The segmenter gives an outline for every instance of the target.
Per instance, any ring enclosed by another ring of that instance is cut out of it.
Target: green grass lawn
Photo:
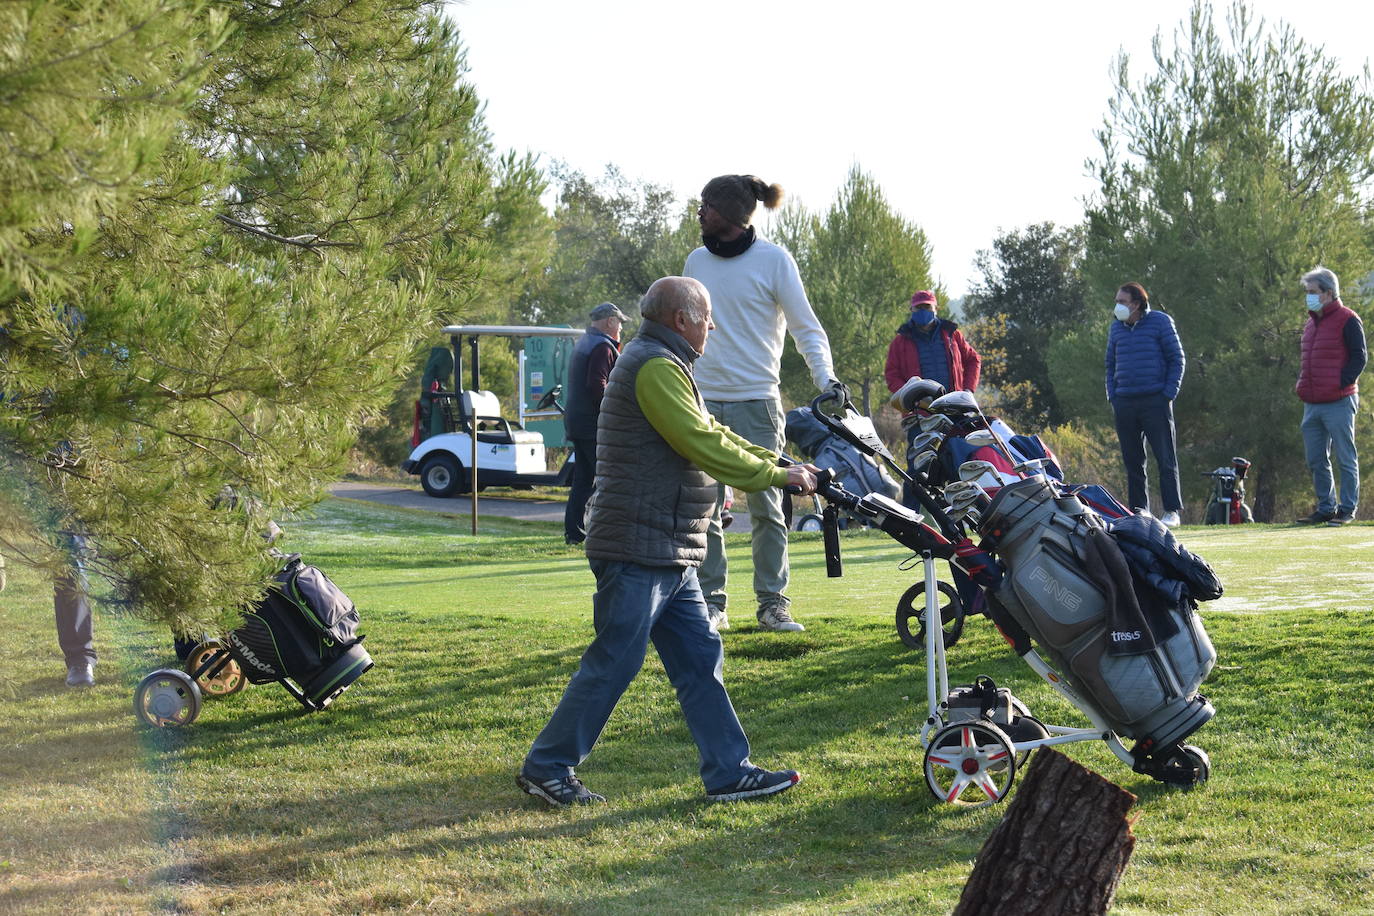
[[[344,912],[396,910],[499,913],[948,913],[979,849],[1004,808],[963,811],[936,804],[924,788],[917,734],[925,710],[923,657],[898,643],[892,621],[897,598],[915,574],[898,568],[906,553],[884,536],[861,532],[845,537],[846,578],[826,579],[818,535],[796,535],[793,551],[793,608],[808,630],[791,636],[754,633],[747,601],[740,600],[727,643],[726,680],[761,765],[801,769],[804,783],[777,799],[715,806],[703,801],[694,749],[656,657],[631,687],[581,775],[607,805],[554,811],[517,791],[512,778],[528,745],[551,711],[589,638],[592,578],[580,553],[564,546],[558,525],[484,519],[480,538],[466,534],[467,522],[331,499],[310,518],[291,521],[286,544],[329,572],[358,604],[376,666],[328,711],[308,715],[278,686],[256,687],[207,705],[191,727],[156,732],[136,725],[131,692],[144,673],[171,662],[170,636],[129,618],[98,617],[98,687],[87,692],[63,688],[47,587],[30,571],[13,567],[0,615],[0,912]],[[1370,610],[1374,525],[1339,529],[1185,529],[1182,540],[1213,563],[1226,583],[1226,597],[1202,608],[1221,660],[1205,688],[1219,714],[1192,739],[1211,753],[1214,779],[1196,792],[1173,791],[1132,773],[1099,743],[1070,744],[1068,754],[1139,796],[1134,829],[1139,841],[1116,898],[1118,914],[1367,914],[1374,871],[1374,638]],[[973,619],[950,659],[955,684],[985,673],[1015,690],[1043,720],[1087,724],[1020,663],[983,619]],[[748,594],[748,540],[731,536],[736,596]]]

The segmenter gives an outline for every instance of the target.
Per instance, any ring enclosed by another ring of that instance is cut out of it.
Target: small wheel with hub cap
[[[933,795],[941,801],[963,807],[982,807],[994,804],[1005,797],[1013,784],[1017,765],[1011,741],[1005,733],[986,719],[948,724],[934,733],[925,751],[924,768],[927,786]]]
[[[135,690],[134,709],[138,718],[146,724],[155,727],[180,727],[191,723],[198,717],[202,703],[201,693],[195,681],[185,672],[174,669],[160,669],[144,677]]]
[[[219,698],[239,692],[247,685],[247,681],[237,660],[231,656],[217,660],[215,665],[195,679],[203,696],[207,698]],[[196,672],[218,654],[228,655],[228,650],[220,640],[211,639],[196,646],[186,659],[185,670],[194,677]]]

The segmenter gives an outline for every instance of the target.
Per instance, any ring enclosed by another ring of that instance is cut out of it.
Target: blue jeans
[[[1358,394],[1353,394],[1336,401],[1305,405],[1301,426],[1307,463],[1311,472],[1319,512],[1330,513],[1338,509],[1342,513],[1354,513],[1359,501],[1359,470],[1358,455],[1354,439],[1354,421],[1358,406]],[[1340,498],[1337,504],[1330,459],[1333,451],[1340,476]]]
[[[539,780],[567,776],[588,757],[621,696],[641,668],[651,639],[661,659],[700,754],[700,775],[708,790],[736,782],[749,766],[749,745],[722,681],[723,651],[721,639],[709,624],[706,607],[694,567],[650,567],[633,563],[590,559],[598,587],[593,598],[595,635],[552,716],[533,744],[522,766],[526,775]]]
[[[1116,427],[1127,478],[1128,498],[1127,505],[1132,509],[1150,509],[1146,469],[1146,442],[1148,442],[1158,465],[1161,495],[1164,511],[1181,511],[1183,507],[1175,446],[1175,428],[1171,401],[1162,394],[1139,396],[1119,396],[1112,401]]]

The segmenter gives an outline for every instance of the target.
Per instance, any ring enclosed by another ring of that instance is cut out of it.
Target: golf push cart
[[[1116,548],[1101,516],[1039,472],[1040,462],[1015,460],[967,391],[948,393],[935,382],[921,381],[912,404],[958,423],[980,422],[990,441],[1012,462],[1014,474],[992,474],[987,462],[969,462],[942,490],[898,466],[869,420],[827,393],[811,403],[812,414],[836,436],[882,461],[910,484],[922,510],[918,512],[882,494],[853,495],[823,471],[817,492],[827,501],[822,518],[827,575],[843,575],[838,524],[841,511],[860,516],[921,557],[922,580],[914,587],[926,660],[927,715],[920,730],[926,786],[939,801],[978,808],[1004,799],[1031,751],[1041,747],[1101,740],[1132,769],[1170,785],[1194,786],[1208,779],[1211,764],[1206,752],[1182,741],[1214,716],[1213,706],[1195,691],[1215,663],[1215,653],[1195,612],[1192,598],[1217,597],[1221,589],[1192,581],[1177,605],[1138,616],[1131,631],[1121,630],[1121,595],[1114,602],[1087,570],[1089,554]],[[937,558],[966,574],[982,594],[984,611],[1027,665],[1090,721],[1088,728],[1044,724],[1009,690],[980,675],[971,685],[949,686],[945,654],[961,633],[966,613],[957,593],[936,581]],[[1145,643],[1121,654],[1122,636]],[[995,498],[978,480],[998,480]]]
[[[243,615],[243,623],[221,640],[209,639],[196,646],[186,658],[184,671],[172,668],[159,669],[142,678],[134,693],[134,711],[139,720],[153,727],[178,727],[192,724],[200,714],[204,698],[226,697],[242,690],[249,684],[278,683],[308,711],[324,710],[374,665],[371,656],[361,644],[364,637],[357,633],[359,615],[351,600],[318,568],[304,564],[297,554],[284,557],[284,566],[270,584],[261,600]]]

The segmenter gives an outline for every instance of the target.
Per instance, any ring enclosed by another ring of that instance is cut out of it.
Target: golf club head
[[[946,393],[945,387],[940,383],[914,375],[892,395],[891,403],[906,412],[925,407],[932,401]]]
[[[954,424],[953,420],[948,415],[935,413],[919,418],[919,424],[922,431],[946,433],[953,428]]]
[[[970,445],[977,447],[995,446],[997,442],[996,436],[989,429],[979,429],[970,432],[964,436],[965,441]]]
[[[998,469],[991,462],[984,460],[970,460],[961,464],[958,471],[960,480],[970,482],[975,481],[987,474],[998,476]]]
[[[931,402],[927,409],[933,412],[956,416],[980,413],[980,407],[971,392],[960,390],[956,390],[937,398]]]
[[[934,462],[937,457],[937,452],[933,450],[927,450],[915,453],[909,452],[908,457],[910,468],[910,473],[916,475],[921,473]]]
[[[931,431],[919,433],[913,438],[909,447],[909,451],[926,451],[928,450],[937,451],[946,437],[941,433]]]

